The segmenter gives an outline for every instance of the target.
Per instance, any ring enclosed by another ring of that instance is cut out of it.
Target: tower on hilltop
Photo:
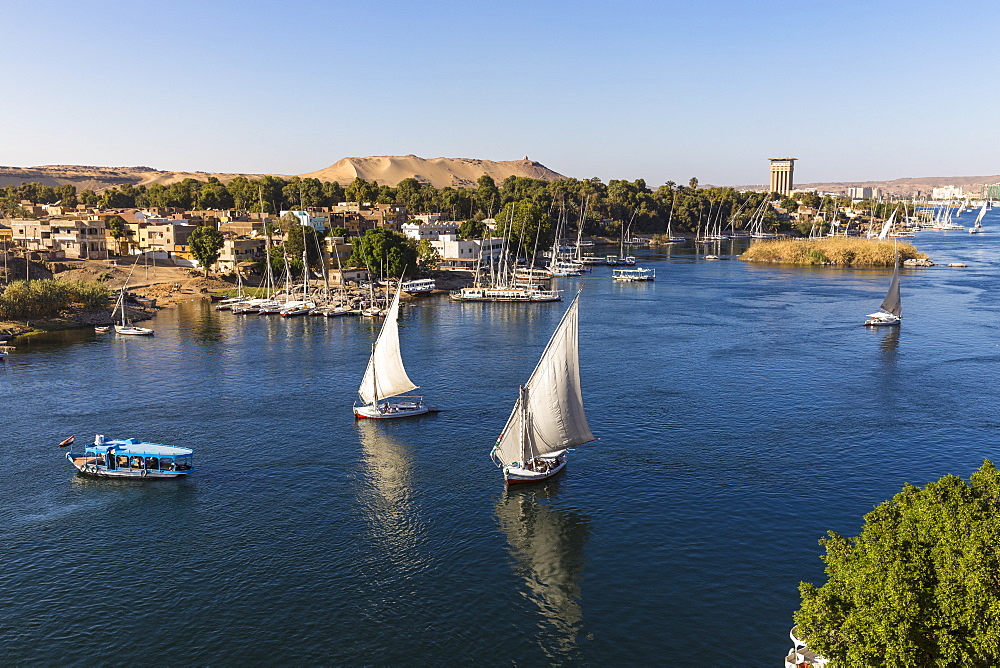
[[[793,179],[794,163],[798,158],[770,158],[770,192],[776,192],[786,196],[790,194],[793,188]]]

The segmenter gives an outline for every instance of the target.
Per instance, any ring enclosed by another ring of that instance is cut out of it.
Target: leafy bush
[[[16,281],[8,285],[0,295],[0,317],[8,319],[19,320],[54,317],[60,312],[76,304],[90,308],[106,306],[110,299],[110,290],[101,284],[82,281],[65,281],[58,279],[47,279],[32,281]]]

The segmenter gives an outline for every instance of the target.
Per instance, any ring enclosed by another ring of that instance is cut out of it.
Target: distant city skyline
[[[1000,11],[993,2],[973,0],[947,12],[937,5],[905,2],[813,4],[787,1],[692,3],[513,2],[494,7],[453,3],[177,2],[166,5],[83,4],[44,0],[5,7],[4,103],[0,107],[0,164],[19,167],[52,164],[153,167],[159,170],[299,174],[322,169],[342,158],[388,155],[516,160],[526,155],[559,173],[579,178],[644,179],[651,188],[669,181],[724,185],[767,184],[769,156],[796,155],[795,182],[878,181],[907,177],[983,175],[1000,173],[998,130],[993,113],[1000,94],[988,77],[1000,60],[988,33]]]

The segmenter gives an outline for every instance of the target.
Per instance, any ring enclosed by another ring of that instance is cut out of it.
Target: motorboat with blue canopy
[[[193,472],[193,450],[186,448],[142,441],[136,438],[120,439],[108,439],[103,435],[97,435],[93,443],[85,447],[83,453],[68,452],[66,457],[81,473],[103,477],[137,477],[146,479],[179,477]]]

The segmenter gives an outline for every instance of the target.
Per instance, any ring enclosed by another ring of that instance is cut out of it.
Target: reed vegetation
[[[110,303],[111,291],[100,283],[84,281],[66,281],[58,279],[44,279],[31,281],[15,281],[6,286],[0,293],[0,319],[17,320],[40,319],[55,317],[63,311],[74,307],[95,308],[106,306]]]
[[[910,259],[927,259],[927,255],[918,251],[912,244],[889,241],[851,237],[826,237],[818,239],[786,239],[762,240],[754,243],[739,258],[753,262],[807,265],[830,265],[876,267],[893,265],[898,254],[900,262]]]

